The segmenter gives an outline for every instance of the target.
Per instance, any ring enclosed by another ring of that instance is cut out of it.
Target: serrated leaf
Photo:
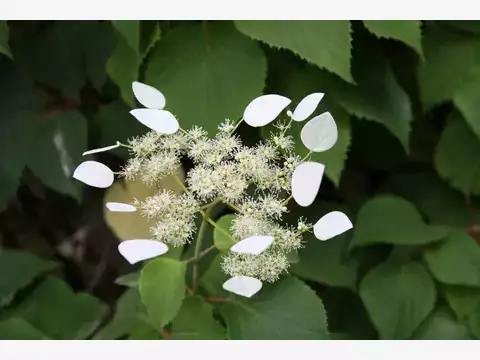
[[[447,308],[439,308],[429,316],[425,322],[418,328],[413,338],[415,340],[474,340],[474,339],[465,323],[457,321],[450,310]]]
[[[172,335],[171,339],[178,340],[221,340],[225,339],[225,329],[213,318],[213,307],[200,298],[198,297],[190,297],[185,299],[177,315],[172,322]]]
[[[229,251],[231,247],[236,244],[231,237],[232,235],[230,229],[234,220],[236,216],[232,214],[228,214],[223,216],[217,221],[217,225],[214,229],[214,242],[217,249],[221,251]],[[223,229],[222,232],[219,228]],[[230,234],[230,238],[228,235],[226,234]]]
[[[463,233],[458,231],[451,234],[445,240],[426,249],[424,255],[430,270],[435,277],[440,281],[447,284],[471,286],[476,287],[480,287],[480,248],[474,239]]]
[[[337,287],[346,287],[354,290],[356,286],[358,263],[355,259],[348,255],[347,250],[346,236],[342,235],[331,241],[322,242],[310,235],[311,236],[304,236],[304,240],[307,240],[306,246],[298,251],[299,261],[291,266],[291,271],[298,276],[330,286]]]
[[[335,21],[295,21],[291,20],[285,21],[254,21],[250,20],[246,21],[240,21],[236,20],[235,25],[240,31],[254,39],[264,42],[272,46],[289,49],[304,59],[322,68],[324,68],[338,75],[348,82],[354,83],[350,70],[351,31],[350,22],[345,20]]]
[[[371,42],[359,41],[354,43],[352,70],[357,85],[353,85],[325,72],[321,73],[319,80],[323,85],[324,92],[328,94],[350,114],[362,118],[382,124],[397,138],[407,153],[409,152],[409,138],[413,116],[409,97],[399,84],[396,79],[390,63]]]
[[[174,319],[181,307],[185,294],[185,283],[186,263],[177,260],[165,258],[158,258],[148,263],[142,270],[139,282],[139,289],[142,301],[146,308],[150,323],[159,328],[164,326]]]
[[[47,186],[55,190],[72,196],[80,201],[82,187],[78,181],[73,180],[72,176],[75,169],[82,161],[82,154],[87,148],[87,121],[78,111],[72,110],[70,111],[58,113],[53,117],[37,125],[36,134],[33,144],[35,151],[30,153],[28,158],[27,165],[40,180]]]
[[[480,39],[476,37],[458,33],[450,32],[438,27],[432,26],[425,28],[423,39],[423,48],[425,56],[425,61],[419,64],[419,81],[422,99],[424,105],[427,109],[439,103],[447,101],[454,98],[464,85],[465,81],[469,79],[471,70],[479,63],[480,55]]]
[[[59,278],[49,277],[40,284],[32,293],[15,311],[15,316],[19,316],[50,338],[59,340],[84,339],[99,325],[107,311],[105,304],[101,303],[98,299],[86,293],[81,293],[75,294],[69,286]]]
[[[410,338],[413,332],[422,322],[434,307],[436,295],[435,286],[430,276],[423,266],[418,263],[409,263],[398,266],[384,263],[369,271],[360,284],[359,293],[381,338],[385,340],[389,339],[402,340]]]
[[[139,292],[137,288],[131,288],[126,290],[117,301],[115,313],[113,318],[94,338],[98,340],[114,340],[130,334],[135,330],[142,327],[150,328],[154,328],[146,322],[146,311],[141,301]]]
[[[186,128],[200,124],[211,133],[216,132],[217,127],[225,118],[236,119],[242,115],[246,105],[263,91],[266,71],[266,63],[264,55],[254,42],[236,31],[230,22],[222,21],[200,25],[196,23],[182,26],[170,32],[157,44],[150,57],[146,72],[146,83],[160,90],[167,99],[166,107],[178,117],[181,127]],[[188,99],[188,106],[185,106],[185,99]]]
[[[223,306],[221,311],[227,325],[227,334],[229,339],[236,340],[321,340],[329,338],[326,315],[322,300],[307,286],[297,279],[292,277],[287,277],[273,284],[265,286],[253,299],[242,299],[238,297]]]
[[[428,219],[430,224],[446,226],[464,229],[474,223],[475,219],[475,214],[467,203],[465,196],[458,191],[452,188],[434,173],[426,172],[421,173],[403,174],[393,177],[385,187],[385,191],[392,192],[416,204],[421,211]],[[410,185],[415,183],[415,187]]]
[[[457,90],[453,99],[454,103],[463,116],[466,121],[478,138],[480,139],[480,117],[478,113],[480,111],[480,107],[478,104],[478,95],[480,91],[480,66],[476,66],[470,71],[461,88],[462,89]],[[480,58],[478,63],[480,64]]]
[[[43,273],[56,267],[55,263],[42,259],[28,252],[24,251],[12,250],[3,248],[5,249],[0,249],[0,274],[4,274],[0,278],[0,307],[8,304],[16,292],[31,283],[36,278]]]
[[[421,36],[421,21],[415,20],[363,20],[365,27],[372,33],[378,37],[382,38],[398,40],[413,48],[422,57]]]
[[[480,161],[478,157],[480,150],[480,141],[458,113],[454,112],[449,118],[437,146],[435,156],[435,168],[441,177],[450,182],[451,185],[461,191],[466,195],[475,194],[480,194]],[[458,145],[461,140],[461,146]]]
[[[11,50],[9,44],[9,28],[6,20],[1,20],[0,23],[0,53],[4,54],[12,59],[12,55]]]
[[[43,334],[37,329],[23,319],[17,317],[13,317],[1,322],[0,323],[0,339],[3,340],[51,340]]]
[[[378,196],[368,201],[363,205],[358,214],[355,222],[354,233],[352,241],[352,246],[357,246],[383,243],[387,244],[406,245],[421,245],[440,240],[448,235],[448,231],[444,228],[425,224],[420,214],[412,203],[397,196],[385,195]]]
[[[35,128],[37,97],[37,93],[30,79],[24,77],[22,72],[20,72],[15,63],[6,57],[0,56],[0,76],[2,80],[0,83],[0,100],[1,110],[0,114],[3,120],[0,123],[0,211],[3,209],[7,202],[15,192],[18,186],[18,182],[24,168],[30,150]]]
[[[480,304],[480,289],[456,285],[442,285],[442,291],[450,307],[455,313],[458,319],[462,320],[466,318],[475,311],[475,310]]]

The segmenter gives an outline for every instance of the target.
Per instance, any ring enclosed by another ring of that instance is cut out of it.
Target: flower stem
[[[231,136],[235,131],[236,131],[239,126],[243,121],[243,119],[244,121],[243,116],[237,123],[233,129],[230,133]]]

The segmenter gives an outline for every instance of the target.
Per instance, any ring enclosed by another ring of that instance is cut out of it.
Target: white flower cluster
[[[292,198],[301,206],[309,206],[316,198],[324,174],[324,165],[307,160],[311,153],[329,150],[335,144],[338,134],[334,120],[328,112],[311,119],[302,129],[301,140],[311,152],[303,159],[293,152],[294,140],[287,132],[293,121],[303,121],[312,115],[324,95],[316,92],[304,98],[292,112],[287,112],[289,121],[276,124],[278,131],[272,133],[267,141],[252,147],[245,146],[234,132],[239,124],[228,119],[219,125],[217,134],[211,139],[205,130],[197,126],[187,130],[182,129],[173,115],[164,109],[166,99],[159,91],[145,84],[133,82],[133,91],[138,101],[147,108],[131,110],[131,114],[139,121],[152,130],[144,135],[130,140],[128,144],[118,144],[89,151],[83,155],[109,150],[119,146],[128,147],[132,156],[120,173],[128,179],[139,179],[149,186],[155,185],[166,176],[175,176],[183,158],[188,156],[195,165],[187,174],[183,195],[164,190],[142,201],[132,201],[132,204],[106,203],[110,211],[140,211],[142,215],[155,220],[155,225],[151,230],[153,239],[135,239],[123,242],[119,246],[120,252],[131,264],[161,255],[168,251],[168,245],[179,246],[191,241],[196,232],[195,217],[201,214],[203,221],[218,226],[208,215],[211,208],[221,201],[237,213],[230,229],[224,229],[236,244],[223,257],[222,270],[231,277],[224,285],[224,289],[248,298],[260,290],[263,282],[274,282],[289,268],[287,254],[302,247],[302,234],[312,229],[318,239],[327,240],[350,229],[352,225],[344,213],[334,211],[324,216],[314,226],[299,218],[297,226],[286,226],[281,224],[282,215],[287,211],[287,203]],[[246,108],[242,121],[253,127],[263,126],[274,121],[291,102],[288,98],[271,94],[256,98]],[[114,173],[103,164],[93,161],[86,161],[77,167],[73,177],[89,185],[102,188],[110,186],[114,180]]]

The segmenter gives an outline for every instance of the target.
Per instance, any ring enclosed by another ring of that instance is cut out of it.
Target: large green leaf
[[[465,323],[457,321],[451,311],[447,308],[440,308],[430,315],[427,319],[418,329],[415,333],[413,339],[418,340],[474,340],[473,336]]]
[[[461,232],[454,232],[445,240],[426,249],[424,255],[430,269],[434,276],[440,281],[447,284],[480,287],[480,248],[474,239]]]
[[[137,20],[112,20],[113,25],[118,32],[120,34],[124,37],[128,46],[136,53],[140,53],[140,41],[141,29],[140,27],[141,21]]]
[[[462,114],[468,124],[479,139],[480,139],[480,114],[479,116],[480,107],[478,103],[478,94],[480,90],[480,58],[478,61],[478,65],[470,71],[461,89],[456,92],[453,100],[456,106]]]
[[[18,182],[24,168],[29,152],[33,151],[31,144],[34,134],[36,115],[37,93],[29,79],[24,77],[15,64],[9,59],[0,55],[0,77],[2,80],[0,83],[0,114],[1,118],[0,125],[0,211],[3,209],[6,203],[15,192],[18,186]]]
[[[210,265],[207,269],[202,275],[200,279],[200,285],[210,296],[219,297],[229,297],[233,296],[232,293],[225,291],[222,286],[224,282],[228,280],[228,276],[222,271],[221,265],[223,261],[222,256],[223,258],[224,254],[217,254]]]
[[[72,196],[79,200],[81,196],[81,184],[72,178],[73,173],[76,167],[82,160],[82,154],[87,148],[87,121],[78,111],[72,110],[65,112],[61,112],[37,125],[36,134],[33,144],[35,150],[29,154],[27,165],[40,180],[46,185],[55,190]]]
[[[402,198],[390,195],[382,195],[374,198],[366,202],[359,211],[355,224],[354,235],[352,241],[352,246],[366,245],[382,243],[401,245],[421,245],[436,241],[447,236],[448,232],[446,229],[439,227],[425,224],[421,216],[413,204]]]
[[[114,340],[130,334],[141,327],[155,329],[146,321],[146,311],[141,301],[138,288],[128,288],[117,301],[115,314],[112,320],[94,337],[99,340]],[[156,331],[158,336],[160,334]]]
[[[171,339],[180,340],[221,340],[225,339],[225,329],[213,318],[213,307],[200,298],[198,297],[190,297],[185,299],[179,312],[172,322],[172,335]]]
[[[363,20],[365,27],[372,33],[378,37],[382,38],[398,40],[403,42],[414,49],[419,55],[422,55],[421,36],[421,21],[415,20]]]
[[[181,127],[188,128],[194,125],[201,125],[211,132],[215,131],[218,125],[226,118],[236,119],[242,116],[244,109],[249,102],[262,93],[266,74],[266,62],[263,54],[256,44],[245,36],[237,32],[230,22],[220,22],[185,25],[171,31],[160,41],[152,52],[146,72],[146,82],[164,93],[167,100],[166,107],[178,117]]]
[[[13,56],[12,55],[9,44],[9,28],[6,20],[1,20],[0,23],[0,53],[4,54],[11,58]]]
[[[369,272],[361,282],[359,292],[372,320],[382,339],[390,339],[401,340],[410,338],[413,332],[422,322],[434,307],[436,295],[434,282],[423,266],[417,263],[408,263],[401,265],[394,265],[383,263]]]
[[[171,321],[177,314],[182,304],[185,294],[185,283],[186,263],[177,260],[166,258],[159,258],[149,262],[142,270],[139,283],[139,289],[142,301],[146,308],[149,318],[150,323],[159,328],[163,327]]]
[[[28,252],[8,249],[0,249],[0,273],[3,276],[0,276],[0,307],[7,304],[12,300],[15,293],[29,284],[37,277],[44,272],[49,270],[55,267],[55,263],[44,260]]]
[[[425,61],[419,64],[419,81],[423,103],[426,109],[436,104],[450,100],[454,98],[457,92],[461,90],[466,80],[470,78],[469,72],[480,62],[480,38],[458,33],[446,31],[447,30],[434,26],[427,26],[424,32],[423,43],[423,48],[425,57]]]
[[[223,216],[217,221],[217,225],[214,230],[214,242],[217,249],[221,251],[229,251],[231,247],[235,244],[231,237],[231,233],[230,229],[234,220],[236,216],[232,214],[228,214]],[[226,234],[230,234],[230,238],[228,235]],[[224,229],[222,230],[219,229]]]
[[[315,340],[328,339],[327,319],[322,300],[307,286],[297,279],[292,277],[287,277],[276,283],[263,288],[260,292],[250,299],[244,299],[236,298],[230,303],[225,304],[221,311],[227,325],[228,338],[234,340]]]
[[[444,129],[436,149],[435,158],[435,166],[439,175],[451,183],[451,185],[460,190],[466,195],[475,194],[480,194],[480,160],[478,156],[480,149],[480,141],[458,113],[454,112],[450,117]],[[461,146],[458,145],[460,140]]]
[[[321,283],[326,285],[338,287],[345,287],[355,289],[356,285],[358,262],[348,254],[347,249],[346,236],[340,236],[331,241],[321,242],[312,235],[308,237],[304,236],[307,241],[305,247],[298,251],[299,261],[291,266],[291,271],[295,274],[303,278]]]
[[[50,338],[60,340],[85,339],[102,321],[107,309],[105,305],[96,298],[86,293],[75,294],[63,280],[53,277],[49,277],[40,284],[32,293],[15,311],[15,315],[22,318]]]
[[[334,21],[294,21],[290,20],[286,21],[253,21],[249,20],[247,21],[235,21],[235,25],[240,31],[254,39],[264,42],[272,46],[289,49],[301,57],[318,66],[326,69],[338,75],[347,81],[354,83],[350,70],[351,32],[350,22],[346,20]]]
[[[49,340],[49,338],[43,334],[37,329],[23,319],[21,318],[13,317],[1,322],[0,323],[0,339],[3,340]]]

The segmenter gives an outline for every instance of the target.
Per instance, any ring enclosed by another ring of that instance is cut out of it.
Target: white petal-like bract
[[[130,264],[134,264],[141,261],[157,257],[164,254],[168,251],[168,246],[161,242],[152,240],[142,239],[135,239],[121,242],[118,247],[120,253]]]
[[[107,201],[106,206],[110,211],[115,212],[133,212],[137,211],[137,208],[134,206],[130,204],[114,202],[108,202]]]
[[[259,127],[264,126],[276,119],[279,115],[291,102],[291,100],[283,96],[273,94],[269,94],[258,97],[251,102],[249,104],[245,109],[243,117],[245,122],[252,127]]]
[[[313,118],[305,124],[301,131],[301,139],[304,145],[310,150],[314,152],[322,152],[328,150],[334,146],[338,137],[338,130],[335,122],[332,116],[328,111],[322,114]]]
[[[72,177],[90,186],[100,188],[107,188],[112,185],[114,179],[114,175],[112,171],[105,165],[101,163],[94,161],[85,161],[78,166],[75,170]]]
[[[261,281],[255,278],[244,276],[236,276],[228,280],[223,284],[223,288],[228,291],[241,296],[249,298],[251,297],[261,290],[262,286],[263,285]]]
[[[292,116],[293,120],[298,122],[303,121],[313,114],[324,95],[323,93],[313,93],[308,95],[302,99],[295,109]]]
[[[248,254],[258,255],[264,251],[274,242],[274,238],[271,236],[251,236],[244,239],[233,245],[230,249],[232,252]]]
[[[327,240],[343,233],[354,227],[348,217],[344,213],[337,211],[332,211],[321,218],[314,226],[314,234],[316,238],[323,241]],[[378,220],[381,221],[381,219]]]
[[[82,154],[83,156],[92,154],[97,153],[103,152],[111,150],[120,146],[119,144],[115,144],[117,145],[113,145],[101,148],[95,149],[90,150],[85,152]]]
[[[303,207],[310,206],[314,201],[318,193],[323,178],[325,167],[324,165],[316,162],[304,162],[297,166],[292,175],[291,185],[293,197],[297,204]]]
[[[164,109],[166,102],[164,95],[160,91],[153,87],[139,82],[132,82],[132,89],[137,100],[144,106],[151,109]]]
[[[179,123],[173,114],[168,111],[164,110],[148,109],[135,109],[130,111],[130,114],[134,116],[137,120],[146,126],[157,132],[161,134],[172,134],[178,131],[179,127]]]

